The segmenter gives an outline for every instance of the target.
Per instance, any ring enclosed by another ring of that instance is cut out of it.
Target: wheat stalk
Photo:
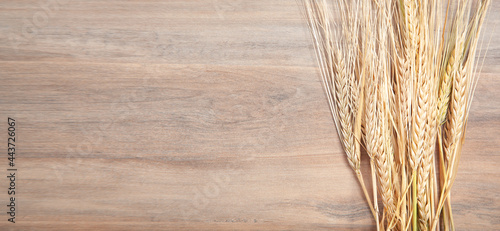
[[[363,90],[358,86],[363,86],[364,80],[355,76],[354,73],[361,71],[356,62],[357,48],[357,34],[356,32],[360,22],[357,18],[349,19],[347,15],[353,15],[355,7],[346,3],[339,2],[339,8],[349,11],[343,15],[343,30],[337,31],[333,30],[330,23],[332,20],[331,15],[328,13],[326,1],[322,1],[306,0],[304,4],[306,15],[311,30],[318,59],[319,60],[322,79],[329,104],[330,110],[337,129],[338,134],[350,165],[355,172],[374,217],[378,217],[367,191],[360,168],[360,146],[361,114],[364,102],[353,95],[361,95],[357,92]],[[344,45],[339,44],[338,41],[352,41]],[[341,40],[332,41],[333,37],[338,38],[344,36]],[[344,60],[349,60],[348,65]]]
[[[477,49],[478,38],[490,1],[486,0],[429,1],[405,0],[341,0],[332,5],[337,8],[338,18],[334,17],[327,0],[304,0],[304,8],[313,39],[324,88],[330,109],[341,143],[351,167],[355,172],[379,230],[436,230],[442,224],[445,230],[454,229],[449,197],[451,188],[456,177],[471,101],[477,79],[474,74],[476,66],[474,57]],[[370,161],[373,191],[371,197],[360,172],[362,141]],[[382,200],[383,209],[378,209],[378,197]]]

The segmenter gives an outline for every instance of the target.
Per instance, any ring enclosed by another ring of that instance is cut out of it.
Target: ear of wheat
[[[457,173],[472,96],[477,82],[475,55],[481,29],[491,0],[424,1],[408,0],[342,0],[331,2],[324,0],[303,0],[305,12],[313,39],[324,88],[335,125],[349,164],[356,174],[376,223],[378,230],[419,230],[454,229],[449,194]],[[365,147],[370,160],[373,193],[367,192],[360,165],[361,147]],[[378,199],[382,202],[383,208],[378,208]]]

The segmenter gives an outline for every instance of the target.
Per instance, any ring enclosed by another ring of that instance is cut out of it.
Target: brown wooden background
[[[373,222],[354,176],[345,159],[338,140],[323,92],[308,30],[296,1],[263,1],[222,0],[128,1],[66,0],[52,1],[2,0],[0,6],[0,140],[7,140],[7,117],[17,119],[17,224],[7,223],[7,178],[0,176],[0,230],[354,230],[373,230]],[[495,28],[499,20],[500,5],[494,1],[485,34],[491,41],[472,109],[458,178],[452,194],[455,221],[460,230],[500,230],[500,125],[499,34]],[[7,175],[7,154],[1,151],[0,172]],[[6,151],[6,142],[1,142],[1,149]]]

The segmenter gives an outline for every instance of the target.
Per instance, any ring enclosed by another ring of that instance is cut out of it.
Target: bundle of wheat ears
[[[478,79],[476,54],[480,32],[490,0],[338,0],[330,2],[323,0],[304,0],[304,7],[313,39],[324,87],[334,122],[349,164],[356,174],[379,230],[455,230],[450,201],[450,191],[456,176],[472,97]],[[361,155],[366,152],[370,159],[372,192],[368,192],[360,167]]]

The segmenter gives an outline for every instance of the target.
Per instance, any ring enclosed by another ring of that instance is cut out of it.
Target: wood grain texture
[[[355,178],[347,163],[336,134],[322,87],[307,26],[295,1],[192,0],[188,1],[115,1],[76,0],[56,1],[1,1],[0,6],[0,140],[7,140],[7,116],[17,119],[17,224],[6,222],[7,180],[0,180],[0,230],[374,230],[374,224]],[[500,102],[499,58],[500,34],[493,29],[499,21],[500,4],[494,1],[486,27],[486,41],[491,40],[472,108],[459,173],[452,194],[454,216],[458,230],[500,230]],[[0,172],[7,174],[7,155],[1,151]]]

